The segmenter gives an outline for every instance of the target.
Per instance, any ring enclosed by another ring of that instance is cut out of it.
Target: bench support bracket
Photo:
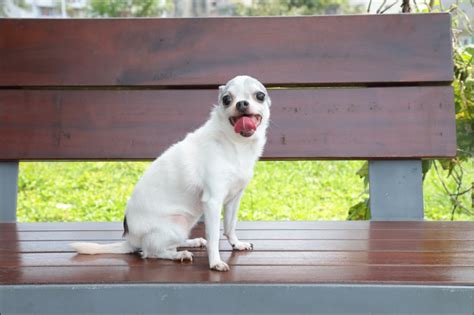
[[[370,204],[372,220],[423,220],[424,215],[423,206],[422,165],[420,160],[394,160],[388,161],[374,160],[369,162],[370,198]]]
[[[0,162],[0,222],[15,222],[16,220],[17,197],[18,185],[18,181],[19,161],[13,161],[11,162]]]

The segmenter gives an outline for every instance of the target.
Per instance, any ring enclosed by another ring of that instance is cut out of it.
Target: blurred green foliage
[[[360,5],[354,5],[350,4],[349,0],[258,0],[253,2],[251,6],[247,6],[237,2],[236,14],[242,16],[277,16],[308,15],[341,14],[358,13],[363,12],[364,7]]]
[[[169,11],[172,4],[170,1],[163,2],[159,0],[110,0],[106,1],[102,0],[91,0],[90,7],[90,15],[93,17],[159,17],[164,11]]]
[[[453,84],[455,95],[456,120],[458,149],[458,158],[465,160],[473,156],[474,152],[474,85],[473,70],[474,46],[468,46],[466,47],[455,47],[454,55],[455,73],[455,79]]]

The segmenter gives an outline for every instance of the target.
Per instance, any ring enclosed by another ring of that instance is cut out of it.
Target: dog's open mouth
[[[254,134],[257,128],[260,124],[263,116],[256,114],[246,114],[248,115],[243,115],[229,118],[230,124],[234,127],[234,131],[245,137],[249,137]]]

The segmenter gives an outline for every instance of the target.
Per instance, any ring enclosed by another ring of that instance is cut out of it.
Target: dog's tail
[[[128,242],[124,241],[122,242],[107,244],[101,244],[85,242],[74,242],[69,245],[74,249],[80,254],[102,254],[106,253],[123,254],[132,253],[137,250],[131,246]]]

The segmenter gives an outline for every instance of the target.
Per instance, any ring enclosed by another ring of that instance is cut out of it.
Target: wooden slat
[[[53,19],[0,19],[0,86],[52,86],[77,85],[134,86],[149,85],[158,86],[215,85],[223,83],[238,73],[252,75],[271,85],[292,84],[319,85],[342,84],[368,84],[420,82],[450,82],[452,78],[452,65],[449,14],[371,15],[316,17],[215,18],[163,19]]]
[[[274,240],[258,240],[250,240],[254,244],[255,250],[262,251],[285,251],[289,253],[297,251],[384,251],[438,252],[474,252],[474,241],[470,240],[425,240],[421,241],[405,240],[393,240],[389,239],[383,240]],[[0,254],[12,253],[71,252],[73,251],[69,245],[72,241],[53,240],[55,241],[23,241],[19,242],[5,241],[0,241]],[[231,251],[232,249],[226,240],[220,240],[220,249],[224,251]],[[108,243],[105,241],[96,240],[100,243]]]
[[[347,230],[379,229],[388,230],[397,229],[408,230],[412,229],[435,230],[470,230],[474,228],[472,222],[468,221],[240,221],[237,225],[237,230],[291,230],[295,229],[304,230],[336,230],[340,229]],[[24,222],[18,223],[0,223],[0,231],[48,231],[65,230],[69,231],[110,230],[123,231],[123,222]],[[198,225],[197,228],[204,228],[204,225]]]
[[[221,258],[231,266],[278,266],[282,265],[299,266],[332,266],[377,265],[410,266],[418,265],[429,266],[457,266],[474,267],[474,252],[462,253],[436,252],[378,252],[344,251],[329,251],[323,252],[293,251],[290,256],[288,252],[276,251],[256,251],[247,252],[235,252],[226,251],[221,253]],[[78,255],[74,253],[30,253],[18,255],[0,255],[0,268],[11,268],[43,266],[57,267],[92,266],[126,266],[135,267],[144,265],[143,260],[137,255],[114,255],[110,254],[98,255]],[[193,264],[207,264],[207,254],[205,250],[192,250],[194,254]],[[172,265],[177,266],[175,262],[169,260],[149,259],[145,264],[155,266],[165,266]]]
[[[355,239],[364,240],[402,239],[407,240],[421,241],[428,240],[474,240],[474,230],[421,230],[313,230],[301,230],[242,230],[238,231],[237,236],[243,240],[282,240],[286,239],[291,240],[302,240],[307,239],[326,240],[330,239],[337,240]],[[14,234],[10,232],[0,232],[0,240],[35,241],[69,240],[73,241],[109,240],[113,241],[122,239],[122,231],[50,231],[30,232],[19,232]],[[190,237],[204,237],[204,229],[194,230]]]
[[[207,265],[187,263],[166,266],[149,264],[144,264],[136,267],[128,266],[119,266],[115,267],[103,266],[84,267],[80,266],[70,267],[32,267],[6,268],[0,269],[0,284],[58,284],[67,283],[82,284],[86,283],[101,284],[124,283],[264,283],[268,284],[277,283],[341,283],[364,284],[368,283],[385,284],[458,285],[472,285],[474,281],[474,268],[470,267],[420,266],[281,266],[234,266],[229,272],[221,273],[209,270]]]
[[[153,159],[168,147],[205,122],[216,98],[216,90],[107,91],[78,91],[0,90],[0,160],[79,159],[83,160],[112,159]],[[264,153],[265,159],[350,159],[446,157],[455,155],[456,145],[452,87],[398,87],[394,88],[354,88],[273,90],[269,92],[273,100],[269,138]]]

